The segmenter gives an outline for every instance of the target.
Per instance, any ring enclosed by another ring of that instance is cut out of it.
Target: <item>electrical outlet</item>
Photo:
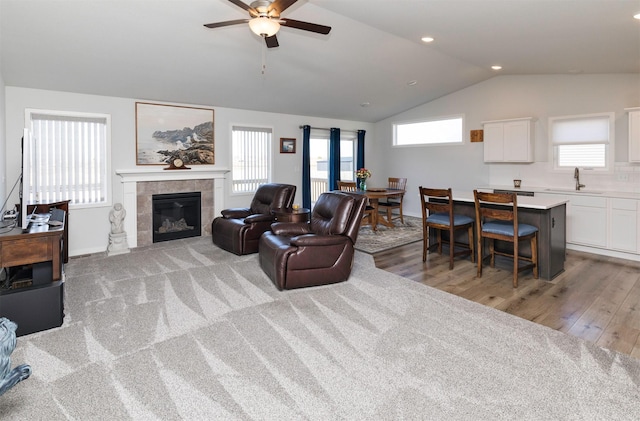
[[[617,180],[620,181],[629,181],[629,174],[625,173],[618,173],[617,176]]]

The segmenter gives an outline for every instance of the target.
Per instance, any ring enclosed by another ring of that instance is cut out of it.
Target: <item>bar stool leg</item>
[[[513,287],[517,289],[518,283],[518,279],[519,257],[519,250],[518,252],[519,247],[518,246],[519,242],[517,237],[514,237],[514,251],[513,262],[514,266],[513,269],[514,270],[513,277]]]
[[[472,224],[468,229],[468,239],[470,251],[470,255],[472,263],[476,262],[475,261],[475,252],[473,234],[474,228]]]

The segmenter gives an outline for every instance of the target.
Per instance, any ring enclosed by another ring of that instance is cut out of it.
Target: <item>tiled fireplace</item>
[[[203,230],[211,219],[207,217],[203,220],[201,217],[202,210],[201,201],[202,191],[190,191],[192,192],[152,194],[152,225],[153,231],[152,238],[153,242],[171,241],[177,239],[201,236]],[[207,222],[203,228],[203,221]]]
[[[194,192],[201,192],[201,224],[202,235],[211,235],[211,222],[214,216],[219,214],[223,208],[225,175],[229,170],[204,166],[205,168],[193,167],[189,170],[165,170],[161,167],[143,167],[130,170],[117,170],[116,172],[121,178],[123,186],[123,205],[128,214],[125,220],[125,229],[130,247],[140,247],[149,245],[153,243],[153,230],[152,195],[157,194]]]

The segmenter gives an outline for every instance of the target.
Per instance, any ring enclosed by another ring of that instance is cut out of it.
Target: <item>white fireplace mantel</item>
[[[226,168],[219,168],[203,166],[191,167],[191,169],[177,170],[166,170],[155,165],[154,167],[145,167],[129,169],[124,169],[116,170],[116,174],[120,175],[123,183],[150,181],[192,180],[195,179],[223,179],[230,170]]]
[[[214,189],[213,193],[214,201],[214,214],[217,215],[222,211],[224,203],[224,182],[226,175],[230,170],[226,168],[213,167],[209,166],[195,166],[190,169],[172,170],[166,170],[162,167],[155,166],[153,167],[142,167],[130,169],[120,169],[115,171],[121,178],[123,186],[123,206],[127,212],[128,217],[124,220],[125,230],[129,235],[129,245],[137,248],[137,183],[151,181],[172,181],[187,180],[210,179],[214,179]]]

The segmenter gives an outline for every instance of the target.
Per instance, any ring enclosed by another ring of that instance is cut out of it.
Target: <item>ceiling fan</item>
[[[278,47],[279,45],[276,35],[281,26],[285,26],[326,35],[330,32],[331,27],[312,23],[285,18],[281,17],[281,13],[296,2],[298,0],[257,0],[248,5],[239,0],[228,0],[232,3],[249,12],[251,19],[241,19],[207,24],[203,25],[208,28],[215,28],[245,23],[248,23],[251,30],[256,34],[264,38],[268,48]]]

